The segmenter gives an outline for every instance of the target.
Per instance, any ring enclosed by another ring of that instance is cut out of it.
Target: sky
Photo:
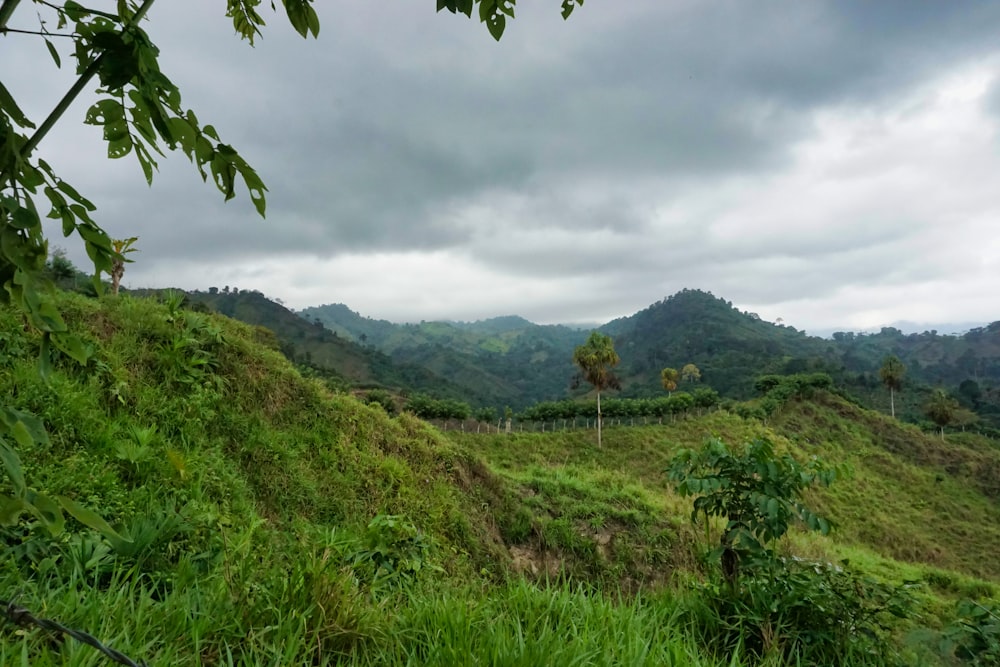
[[[467,320],[517,314],[539,323],[602,322],[637,311],[685,287],[709,291],[743,309],[806,331],[871,330],[894,323],[984,323],[1000,319],[1000,3],[981,0],[622,0],[588,3],[563,22],[557,0],[522,2],[498,44],[477,21],[436,11],[433,0],[316,2],[322,27],[318,40],[303,40],[264,3],[267,26],[254,48],[237,38],[220,2],[172,0],[154,5],[144,27],[161,51],[161,68],[182,91],[183,101],[254,166],[269,188],[267,220],[258,218],[244,190],[228,204],[180,153],[166,155],[150,188],[133,156],[108,161],[99,129],[81,124],[94,95],[84,94],[40,147],[40,155],[99,207],[95,218],[116,238],[140,237],[124,286],[255,289],[294,308],[340,302],[367,316],[394,321]],[[72,67],[56,71],[42,43],[13,35],[0,39],[0,77],[31,118],[43,117],[73,81]],[[53,223],[51,240],[82,267],[88,263],[77,238],[63,239]],[[36,27],[33,4],[23,2],[10,27]]]

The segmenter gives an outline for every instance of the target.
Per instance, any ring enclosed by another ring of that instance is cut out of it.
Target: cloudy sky
[[[255,48],[235,38],[221,1],[171,0],[156,4],[145,27],[162,52],[161,67],[183,91],[184,101],[254,165],[269,187],[267,220],[259,220],[245,194],[227,204],[181,155],[168,155],[150,189],[133,158],[107,161],[99,130],[79,124],[93,98],[79,101],[40,151],[62,175],[99,205],[99,221],[116,237],[139,236],[140,253],[125,274],[125,285],[257,289],[296,308],[340,301],[367,316],[400,321],[443,318],[467,320],[516,313],[538,322],[596,322],[632,313],[685,287],[708,290],[742,308],[811,332],[870,329],[898,321],[944,324],[1000,320],[1000,3],[983,1],[861,0],[592,0],[563,23],[557,0],[523,2],[499,45],[477,21],[435,12],[435,1],[320,0],[320,40],[303,41],[275,14]],[[41,43],[0,39],[0,77],[36,119],[47,112],[72,80],[72,71],[55,72]],[[30,3],[15,15],[11,27],[33,27]],[[80,265],[86,260],[72,238],[58,241]]]

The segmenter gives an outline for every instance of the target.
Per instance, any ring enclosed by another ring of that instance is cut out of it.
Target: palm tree
[[[906,369],[900,359],[894,355],[889,355],[884,361],[879,373],[882,383],[889,389],[890,393],[891,414],[893,418],[895,417],[894,406],[894,391],[902,388],[902,381]]]
[[[675,368],[663,368],[661,372],[661,382],[664,389],[668,392],[668,396],[672,395],[672,391],[676,390],[678,381],[680,377],[679,373]]]
[[[573,362],[581,369],[584,379],[597,390],[597,413],[598,447],[602,446],[601,391],[607,388],[618,387],[618,381],[610,370],[619,363],[620,359],[613,346],[613,342],[610,336],[593,331],[585,344],[577,347],[574,351]]]

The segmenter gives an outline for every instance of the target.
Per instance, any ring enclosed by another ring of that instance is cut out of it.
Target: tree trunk
[[[895,417],[894,406],[894,391],[892,387],[890,385],[890,395],[891,411],[891,415],[894,419]]]
[[[124,263],[120,260],[113,260],[111,275],[112,281],[112,295],[118,295],[120,282],[124,273]]]
[[[602,444],[602,429],[601,402],[600,397],[601,399],[600,390],[597,393],[597,421],[598,443],[598,448],[601,448]]]

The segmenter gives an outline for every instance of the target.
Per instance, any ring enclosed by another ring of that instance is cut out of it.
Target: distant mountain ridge
[[[753,398],[755,378],[770,373],[825,372],[865,404],[882,409],[889,403],[877,373],[884,357],[897,354],[908,368],[899,408],[909,419],[918,420],[931,387],[944,387],[977,412],[1000,425],[1000,323],[975,328],[958,337],[929,332],[911,335],[889,327],[872,334],[837,332],[829,339],[812,336],[789,326],[769,322],[705,291],[685,289],[629,316],[616,319],[598,328],[612,337],[622,362],[616,370],[622,381],[621,397],[661,396],[660,369],[695,363],[702,373],[700,384],[681,383],[681,391],[708,385],[730,399]],[[192,298],[239,319],[274,329],[287,355],[300,362],[331,370],[356,387],[376,386],[403,393],[421,391],[443,398],[458,398],[474,405],[520,409],[537,402],[584,395],[590,387],[574,380],[573,349],[584,342],[590,331],[564,325],[539,325],[515,314],[473,322],[433,322],[400,324],[364,317],[342,303],[313,307],[294,313],[254,292],[216,293],[193,292]]]

